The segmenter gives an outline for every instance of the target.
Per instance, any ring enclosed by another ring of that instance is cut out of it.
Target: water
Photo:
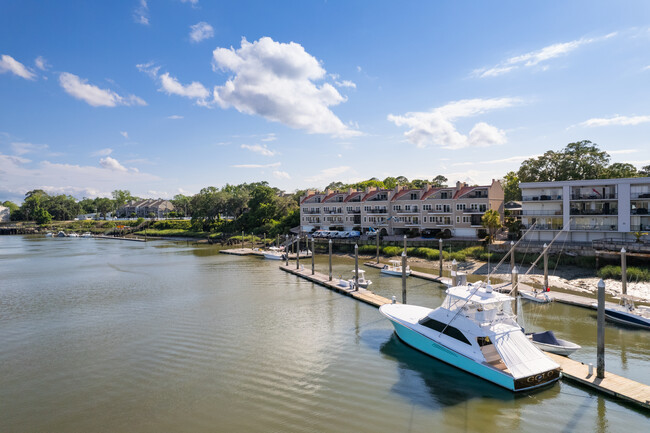
[[[376,309],[279,271],[277,262],[218,254],[212,247],[166,242],[137,243],[90,239],[58,239],[0,236],[0,432],[91,432],[98,431],[167,432],[453,432],[550,431],[567,432],[646,431],[650,415],[566,382],[532,394],[517,396],[417,352],[401,343]],[[554,328],[560,336],[584,346],[574,357],[595,363],[595,320],[591,311],[557,304],[546,306],[524,304],[524,315],[530,329]],[[650,333],[607,325],[607,370],[650,384]],[[437,307],[444,293],[437,285],[409,278],[409,302]],[[400,279],[380,276],[378,271],[366,268],[366,276],[374,281],[371,289],[384,296],[402,296]],[[334,259],[334,274],[352,275],[353,260]],[[327,273],[327,258],[318,257],[316,269]]]

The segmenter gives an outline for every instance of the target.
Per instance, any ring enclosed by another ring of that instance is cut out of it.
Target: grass
[[[627,267],[627,280],[632,282],[641,281],[650,281],[650,269],[646,268],[632,267]],[[597,271],[598,277],[605,279],[613,279],[621,281],[622,279],[622,273],[621,266],[608,265],[601,268]]]

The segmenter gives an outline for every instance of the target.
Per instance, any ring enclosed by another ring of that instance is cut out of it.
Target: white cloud
[[[49,65],[46,60],[46,59],[41,56],[38,56],[35,60],[35,64],[37,68],[43,71],[47,70],[49,66]]]
[[[474,125],[468,135],[460,134],[453,123],[457,119],[473,116],[497,109],[510,107],[520,102],[518,98],[494,98],[492,99],[475,99],[455,101],[427,112],[411,112],[404,115],[389,115],[388,120],[399,126],[406,126],[410,128],[405,134],[406,139],[421,148],[431,144],[450,149],[458,149],[468,147],[485,147],[502,144],[507,141],[504,131],[484,122],[480,122]]]
[[[353,82],[349,80],[344,80],[340,81],[335,81],[335,84],[339,87],[356,88],[356,84]]]
[[[282,164],[278,162],[277,163],[265,164],[245,164],[233,165],[230,167],[237,168],[273,168],[278,167]]]
[[[200,22],[190,26],[191,30],[189,35],[191,40],[196,43],[206,39],[214,37],[214,30],[212,26],[206,22]]]
[[[100,159],[100,166],[106,169],[117,171],[125,172],[129,170],[128,169],[122,165],[115,159],[109,156],[105,158]]]
[[[622,154],[627,154],[634,153],[638,152],[638,149],[622,149],[620,150],[607,150],[606,152],[611,155]]]
[[[128,133],[127,131],[120,131],[120,134],[126,139],[128,139],[129,138]]]
[[[171,115],[167,117],[167,119],[176,120],[183,119],[184,117],[185,116],[177,115]]]
[[[277,170],[272,172],[273,176],[278,179],[291,179],[290,175],[286,172]]]
[[[477,69],[473,71],[473,75],[482,78],[499,76],[517,69],[521,67],[532,67],[555,58],[562,56],[574,51],[582,46],[608,39],[617,35],[615,33],[611,33],[602,37],[590,38],[583,38],[572,41],[553,44],[536,51],[529,52],[521,55],[511,57],[493,67]],[[543,70],[547,69],[549,65],[544,65]]]
[[[110,155],[113,151],[113,149],[109,148],[103,148],[105,149],[101,149],[92,153],[91,156],[106,156]]]
[[[148,7],[147,0],[140,0],[139,5],[134,11],[134,15],[133,15],[135,22],[141,24],[145,25],[149,25],[149,12]]]
[[[335,180],[340,180],[339,176],[349,171],[350,171],[351,167],[347,166],[341,166],[337,167],[334,167],[321,170],[319,173],[313,176],[305,178],[305,181],[311,183],[328,183]]]
[[[223,85],[214,87],[214,99],[223,108],[233,107],[242,113],[258,115],[275,122],[280,122],[292,128],[305,130],[310,133],[330,134],[336,136],[353,136],[361,133],[347,127],[328,107],[337,105],[346,100],[330,83],[324,83],[320,86],[314,83],[323,79],[327,74],[317,59],[305,51],[301,45],[296,43],[278,43],[265,36],[252,44],[243,38],[239,49],[216,48],[213,52],[213,69],[234,72],[234,76]]]
[[[262,138],[261,137],[261,141],[266,142],[271,142],[277,140],[276,134],[274,133],[268,133],[266,137]]]
[[[33,153],[42,151],[48,148],[48,144],[36,144],[25,142],[12,142],[11,145],[15,154],[19,155],[23,155],[29,153]]]
[[[16,60],[12,57],[8,55],[3,54],[0,58],[0,73],[11,72],[16,75],[25,79],[32,80],[36,79],[36,75],[27,68],[21,63]]]
[[[246,149],[259,154],[270,157],[276,155],[276,152],[271,150],[265,145],[258,145],[260,144],[250,145],[242,144],[241,147],[242,149]]]
[[[621,126],[625,126],[636,125],[650,122],[650,115],[642,116],[632,116],[632,117],[616,115],[616,116],[609,118],[593,118],[579,124],[579,126],[590,127],[613,126],[611,125]]]
[[[102,89],[96,86],[87,83],[87,80],[81,78],[73,74],[66,72],[62,72],[59,77],[59,83],[64,90],[73,97],[84,101],[90,105],[96,107],[100,106],[113,107],[119,105],[147,105],[145,101],[134,95],[123,97],[108,89]]]
[[[163,73],[160,77],[162,88],[160,89],[168,94],[173,94],[193,99],[203,100],[209,96],[208,90],[199,82],[193,82],[188,85],[183,85],[177,81],[174,77],[170,76],[169,73]]]
[[[198,0],[181,0],[182,3],[189,3],[193,6],[196,6],[198,4]]]
[[[156,64],[153,62],[147,62],[149,63],[138,64],[137,63],[136,68],[141,72],[145,73],[151,77],[152,79],[156,79],[158,75],[158,72],[160,68],[160,66],[153,66]]]

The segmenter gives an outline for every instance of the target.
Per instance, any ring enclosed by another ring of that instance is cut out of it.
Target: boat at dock
[[[59,231],[56,236],[57,237],[67,237],[67,236],[64,231]]]
[[[639,299],[628,295],[620,295],[620,304],[613,307],[605,307],[605,318],[612,322],[629,326],[650,330],[650,308],[643,306],[635,306],[635,301]]]
[[[545,332],[530,333],[526,335],[536,347],[544,351],[564,356],[569,356],[576,351],[581,348],[581,346],[566,340],[557,338],[552,331],[543,331]]]
[[[51,232],[47,232],[45,235],[45,237],[53,237],[53,233]]]
[[[551,298],[544,292],[533,291],[531,292],[520,290],[519,289],[518,293],[521,297],[521,298],[532,302],[541,303],[548,303],[552,302],[552,298]]]
[[[388,265],[384,265],[380,272],[387,275],[398,276],[402,276],[402,268],[400,260],[390,260]],[[409,265],[406,268],[406,276],[410,275],[411,271]]]
[[[285,258],[284,253],[284,249],[280,247],[271,246],[267,251],[264,251],[264,258],[270,260],[282,260]]]
[[[362,288],[366,288],[373,283],[371,282],[373,281],[365,279],[365,271],[361,269],[358,270],[359,275],[358,280],[358,286]],[[353,269],[353,277],[350,281],[354,284],[354,278],[355,272]]]
[[[82,238],[92,238],[93,236],[90,232],[86,232],[81,235]]]
[[[493,291],[491,285],[480,283],[475,285],[470,284],[446,289],[447,296],[441,306],[435,309],[407,304],[387,304],[380,307],[380,312],[391,321],[399,338],[407,344],[424,353],[514,392],[526,391],[553,383],[560,378],[560,366],[551,360],[526,337],[512,312],[512,297]]]
[[[73,232],[73,233],[68,234],[67,236],[70,237],[75,237],[73,238],[81,237],[78,234]]]

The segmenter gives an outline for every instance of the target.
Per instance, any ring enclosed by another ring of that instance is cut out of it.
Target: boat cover
[[[523,378],[544,372],[552,369],[559,368],[559,365],[552,361],[530,342],[523,332],[519,331],[512,331],[507,333],[497,334],[494,338],[494,344],[504,363],[508,368],[515,379]]]
[[[561,345],[556,338],[553,331],[548,331],[536,333],[532,333],[532,337],[533,341],[546,344],[552,345],[561,346]]]

